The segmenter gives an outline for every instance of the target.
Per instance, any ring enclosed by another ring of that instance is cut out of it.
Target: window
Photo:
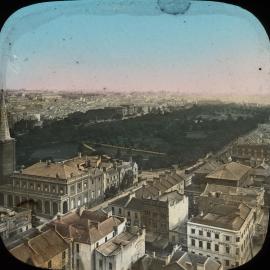
[[[62,259],[65,260],[66,256],[66,252],[64,251],[62,254]]]
[[[195,229],[191,229],[191,234],[195,234]]]
[[[80,265],[80,260],[78,259],[77,258],[76,263],[77,269],[79,269]]]
[[[105,242],[107,242],[107,237],[105,237]]]
[[[219,239],[219,234],[215,234],[215,239]]]
[[[127,212],[128,216],[129,218],[130,216],[130,211]]]
[[[201,230],[199,230],[199,235],[202,236],[203,235],[203,231]]]
[[[225,265],[228,266],[230,265],[230,261],[229,260],[225,260]]]
[[[191,246],[195,246],[195,239],[191,239]]]
[[[99,260],[99,268],[102,269],[103,264],[102,260]]]
[[[215,244],[215,251],[219,251],[219,245],[217,244]]]
[[[199,241],[199,247],[202,248],[203,246],[203,242],[201,241]]]
[[[120,207],[118,212],[119,212],[120,215],[122,212]]]
[[[79,252],[79,244],[76,244],[76,251]]]
[[[48,268],[51,268],[52,266],[51,259],[48,263]]]
[[[109,270],[112,270],[112,263],[109,263]]]
[[[207,232],[207,237],[211,237],[211,233],[209,232]]]
[[[239,242],[240,241],[240,237],[236,237],[236,242]]]
[[[230,254],[228,253],[230,253],[230,247],[228,246],[226,246],[226,253]]]
[[[99,245],[99,242],[96,243],[96,249]]]
[[[112,208],[112,214],[116,213],[115,212],[115,208],[113,206]]]
[[[135,214],[135,219],[139,218],[138,217],[138,214],[136,212]]]
[[[211,243],[207,242],[207,249],[210,250],[211,248]]]
[[[226,234],[225,239],[226,241],[230,241],[230,236],[227,236]]]
[[[239,255],[239,248],[236,248],[236,255]]]

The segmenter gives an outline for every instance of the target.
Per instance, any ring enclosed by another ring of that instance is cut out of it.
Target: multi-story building
[[[269,123],[267,124],[259,124],[257,129],[251,132],[245,136],[238,138],[231,148],[231,155],[234,160],[238,160],[252,166],[255,166],[262,162],[265,159],[270,159],[270,127]]]
[[[60,162],[39,162],[28,167],[14,172],[10,177],[10,184],[0,185],[0,205],[11,207],[22,205],[27,201],[33,202],[33,209],[37,215],[51,217],[59,213],[65,213],[84,204],[92,204],[103,200],[104,193],[103,182],[103,174],[100,169],[90,167],[87,156],[83,158],[80,154],[78,157]]]
[[[104,191],[111,189],[113,187],[117,189],[121,186],[122,183],[127,183],[125,184],[133,185],[137,183],[138,181],[138,166],[136,162],[132,161],[132,159],[128,161],[118,160],[104,159],[103,157],[102,163],[101,161],[100,167],[102,167],[104,175]]]
[[[111,270],[131,270],[133,264],[137,262],[141,258],[145,255],[145,229],[128,228],[128,229],[97,248],[95,251],[95,269],[98,270],[104,269]]]
[[[184,178],[180,175],[174,171],[170,171],[168,170],[163,173],[159,174],[159,176],[154,176],[153,179],[147,181],[147,184],[142,186],[142,188],[138,189],[136,192],[136,197],[139,198],[151,198],[155,199],[159,197],[161,194],[173,191],[177,191],[181,194],[184,194],[185,182]]]
[[[42,230],[46,230],[49,228],[60,234],[63,238],[70,241],[71,268],[75,270],[84,269],[95,269],[95,249],[107,242],[111,239],[125,231],[126,222],[125,218],[114,216],[110,216],[101,210],[93,212],[82,207],[75,211],[71,212],[64,215],[63,216],[59,215],[52,221],[44,226]]]
[[[0,206],[0,236],[2,239],[4,241],[10,238],[26,231],[32,228],[31,217],[31,210],[21,208],[9,209]]]
[[[229,162],[229,163],[221,165],[215,170],[207,175],[204,180],[205,184],[207,183],[212,184],[234,186],[243,187],[248,185],[251,184],[250,179],[250,175],[252,168],[248,166],[241,164],[237,162]]]
[[[70,269],[70,262],[69,243],[62,238],[58,233],[52,230],[47,230],[17,246],[9,250],[11,254],[19,260],[23,262],[39,268],[58,269]]]
[[[169,237],[170,231],[174,229],[178,226],[182,224],[187,220],[188,214],[188,198],[177,191],[170,191],[172,192],[165,193],[161,195],[156,199],[144,198],[139,198],[135,197],[135,194],[128,195],[114,201],[110,204],[110,208],[113,214],[125,217],[129,226],[134,226],[145,227],[147,235],[161,236],[169,241]]]
[[[254,221],[257,225],[262,219],[264,215],[263,207],[264,205],[264,188],[255,187],[251,187],[247,188],[226,186],[211,184],[207,184],[207,185],[203,193],[199,196],[198,201],[199,211],[206,211],[210,208],[212,204],[217,203],[221,203],[219,204],[225,203],[229,204],[230,203],[240,203],[242,202],[255,209],[254,214]]]
[[[253,257],[252,244],[252,238],[254,231],[254,216],[255,208],[249,208],[245,203],[226,204],[212,204],[211,208],[188,221],[187,225],[188,251],[200,255],[209,257],[218,261],[224,266],[224,269],[232,268],[245,263]]]

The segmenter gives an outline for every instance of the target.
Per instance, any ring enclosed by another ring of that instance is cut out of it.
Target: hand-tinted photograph
[[[224,270],[236,268],[252,260],[261,250],[265,242],[268,225],[270,198],[270,44],[265,27],[252,13],[235,5],[209,1],[171,0],[79,0],[43,2],[20,8],[7,19],[0,32],[0,237],[10,254],[23,263],[39,268],[73,270]]]

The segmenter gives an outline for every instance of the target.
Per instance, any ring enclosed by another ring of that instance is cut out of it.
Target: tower
[[[15,159],[15,139],[11,138],[9,128],[7,116],[6,105],[5,103],[4,92],[5,91],[1,90],[0,112],[0,185],[7,183],[8,176],[12,174],[15,169],[16,164]]]

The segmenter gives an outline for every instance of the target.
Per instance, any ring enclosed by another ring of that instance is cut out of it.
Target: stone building
[[[137,163],[132,161],[133,160],[128,161],[118,160],[104,159],[104,157],[100,165],[100,168],[102,168],[104,175],[104,191],[111,189],[113,186],[115,189],[119,189],[122,183],[125,181],[132,185],[136,184],[138,181],[138,167]]]
[[[211,206],[213,204],[217,203],[224,204],[244,203],[250,207],[255,209],[254,214],[254,223],[257,224],[261,221],[264,215],[263,207],[264,205],[264,188],[252,187],[247,188],[226,186],[210,184],[207,185],[203,193],[199,196],[198,201],[199,211],[207,211]]]
[[[245,203],[225,204],[220,204],[213,204],[211,208],[188,221],[187,226],[188,247],[188,251],[197,254],[204,256],[207,256],[221,263],[225,269],[236,267],[245,263],[253,257],[252,243],[252,239],[254,232],[254,216],[255,208],[249,208]]]
[[[243,187],[248,185],[251,184],[250,179],[250,173],[252,168],[248,166],[235,162],[232,162],[222,165],[212,172],[208,174],[205,178],[205,183],[223,185],[236,186]]]
[[[136,197],[139,198],[150,198],[157,199],[161,194],[173,191],[177,191],[181,194],[184,194],[185,182],[184,178],[180,175],[178,174],[174,171],[166,171],[163,173],[159,174],[158,178],[157,176],[153,177],[153,180],[148,180],[146,185],[143,185],[142,188],[138,189],[136,192]]]
[[[269,123],[265,124],[259,124],[257,129],[251,132],[245,136],[238,138],[236,142],[232,145],[231,150],[231,155],[233,160],[239,161],[251,166],[255,166],[261,163],[265,159],[270,159],[270,127]]]
[[[32,228],[31,217],[31,210],[21,208],[9,209],[0,206],[0,236],[4,242],[7,239],[20,234]]]
[[[83,157],[80,155],[74,158],[60,162],[39,162],[28,167],[14,172],[9,178],[10,184],[0,185],[0,205],[11,207],[22,204],[26,201],[30,201],[34,202],[34,210],[38,216],[52,217],[58,213],[65,213],[82,205],[87,204],[94,204],[103,200],[104,195],[103,180],[103,174],[100,169],[90,167],[87,156]]]
[[[70,241],[71,268],[75,270],[84,269],[95,269],[95,249],[102,245],[111,239],[120,234],[125,230],[126,221],[125,218],[114,216],[110,216],[102,211],[91,211],[82,207],[77,210],[66,214],[62,216],[60,215],[51,222],[44,226],[43,230],[51,229],[58,233],[65,239]]]
[[[95,251],[95,269],[99,270],[103,269],[112,270],[131,270],[133,264],[137,262],[139,259],[145,255],[145,229],[137,229],[134,227],[128,229],[97,248]]]
[[[69,244],[69,243],[62,238],[59,234],[52,230],[48,230],[48,231],[40,233],[40,234],[9,250],[11,254],[19,260],[23,262],[39,268],[58,269],[70,269]]]
[[[10,135],[8,121],[5,101],[4,96],[4,92],[5,91],[1,90],[0,117],[0,185],[4,184],[8,182],[8,176],[14,172],[16,166],[15,147],[15,141]]]
[[[192,179],[192,184],[185,188],[185,194],[189,199],[189,217],[195,216],[199,213],[198,206],[198,199],[200,195],[205,189],[207,184],[219,185],[224,186],[241,187],[245,187],[253,184],[251,175],[252,171],[252,168],[248,166],[235,162],[230,162],[222,165],[218,162],[212,161],[208,164],[207,162],[205,165],[198,169],[198,171],[194,173],[194,179]]]
[[[109,205],[113,215],[117,215],[125,217],[129,226],[137,226],[146,228],[147,238],[148,242],[150,235],[153,239],[161,236],[169,241],[169,237],[170,231],[174,229],[178,226],[182,224],[187,220],[188,214],[188,198],[177,191],[170,191],[172,192],[165,193],[161,195],[156,199],[146,198],[137,198],[135,194],[131,194],[116,200],[110,203]]]

